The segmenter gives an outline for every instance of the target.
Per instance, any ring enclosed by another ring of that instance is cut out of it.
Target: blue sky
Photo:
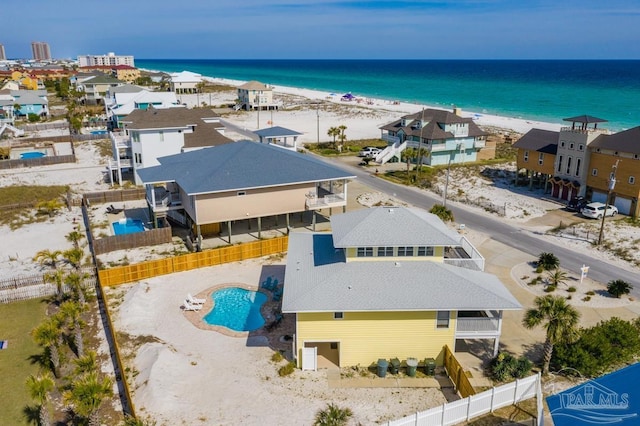
[[[115,0],[107,1],[85,0],[32,0],[27,4],[14,1],[3,1],[0,19],[3,30],[0,39],[9,58],[31,58],[30,41],[48,41],[55,58],[74,58],[78,55],[114,53],[138,58],[273,59],[532,59],[640,59],[640,2],[633,0],[403,0],[396,1],[320,0],[299,1],[287,0]]]

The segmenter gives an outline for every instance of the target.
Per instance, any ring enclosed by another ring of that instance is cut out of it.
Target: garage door
[[[631,206],[632,202],[631,199],[624,198],[620,197],[616,197],[614,204],[618,209],[620,214],[629,215],[631,211]]]
[[[607,193],[603,192],[599,192],[593,191],[591,198],[591,202],[600,202],[606,204],[607,198]]]

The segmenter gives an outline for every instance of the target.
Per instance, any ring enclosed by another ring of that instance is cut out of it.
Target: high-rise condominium
[[[38,61],[43,60],[51,60],[51,56],[50,49],[48,43],[44,42],[31,42],[32,49],[33,59]]]

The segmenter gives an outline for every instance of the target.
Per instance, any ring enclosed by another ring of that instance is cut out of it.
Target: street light
[[[610,179],[608,183],[608,190],[606,199],[605,208],[602,216],[600,229],[598,241],[598,246],[602,243],[605,220],[608,208],[610,204],[611,193],[612,193],[616,183],[616,173],[619,162],[617,159],[616,162],[612,167],[612,172],[610,176]]]

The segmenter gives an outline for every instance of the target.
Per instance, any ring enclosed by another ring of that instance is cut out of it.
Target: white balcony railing
[[[484,148],[486,145],[486,141],[484,140],[475,140],[474,143],[474,148]]]
[[[390,135],[385,133],[384,135],[383,133],[381,138],[387,142],[392,144],[400,142],[400,138],[399,137]]]
[[[306,200],[306,207],[311,210],[326,208],[336,207],[346,205],[346,201],[344,195],[338,194],[329,194],[319,198],[316,196],[308,196]]]
[[[448,149],[446,143],[441,143],[435,144],[434,142],[431,147],[431,151],[434,152],[447,151]]]
[[[499,333],[500,329],[500,318],[494,318],[481,317],[477,318],[468,318],[458,318],[456,322],[456,334],[463,334],[467,335],[474,334],[484,334]]]

